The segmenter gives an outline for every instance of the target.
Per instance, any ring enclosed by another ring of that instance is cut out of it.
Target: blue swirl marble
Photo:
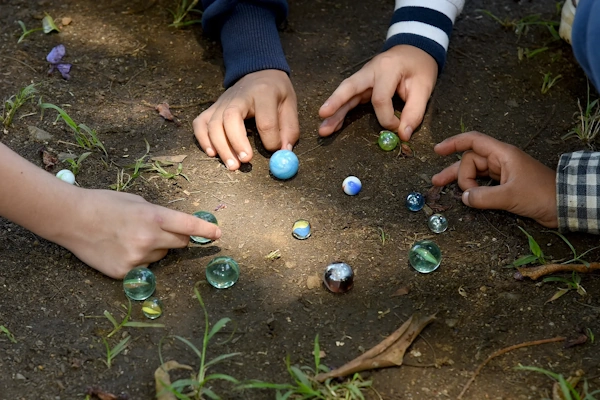
[[[356,195],[360,192],[362,188],[362,184],[361,182],[357,177],[353,176],[349,176],[343,181],[342,186],[343,190],[347,195],[351,195],[352,196]]]

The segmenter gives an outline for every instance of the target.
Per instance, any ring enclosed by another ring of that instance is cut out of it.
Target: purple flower
[[[69,73],[72,65],[65,63],[61,63],[62,58],[66,55],[66,50],[64,45],[60,44],[52,49],[48,55],[47,54],[46,60],[52,65],[48,72],[49,75],[53,73],[57,69],[65,80],[71,79]]]

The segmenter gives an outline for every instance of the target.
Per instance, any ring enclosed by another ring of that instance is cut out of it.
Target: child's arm
[[[217,226],[190,215],[154,205],[135,195],[104,190],[84,189],[70,185],[30,163],[0,143],[0,215],[30,230],[35,233],[72,251],[82,261],[112,278],[122,278],[132,268],[159,260],[165,256],[168,249],[187,246],[190,234],[216,239],[222,234]]]
[[[387,129],[397,131],[403,140],[408,140],[423,118],[427,103],[437,79],[444,65],[450,36],[455,19],[462,9],[465,0],[432,0],[428,1],[410,0],[397,0],[395,10],[382,53],[376,56],[359,71],[343,82],[322,106],[319,113],[324,120],[319,129],[319,135],[327,136],[340,128],[348,111],[360,103],[371,101],[380,124]],[[406,102],[400,120],[394,116],[392,98],[396,93]]]
[[[287,16],[288,9],[286,0],[241,1],[235,2],[224,0],[204,0],[203,28],[205,32],[221,41],[225,68],[225,86],[227,90],[212,106],[195,119],[193,126],[195,135],[204,151],[210,156],[219,155],[230,170],[239,169],[241,162],[248,162],[252,159],[253,153],[244,124],[245,119],[254,117],[264,146],[268,150],[291,149],[298,139],[299,131],[296,95],[289,76],[290,71],[281,45],[277,27]]]
[[[442,156],[464,151],[461,160],[432,177],[432,183],[437,186],[443,186],[454,181],[464,190],[462,197],[463,203],[471,207],[482,209],[500,209],[534,219],[545,227],[556,228],[560,219],[557,215],[557,196],[556,173],[518,148],[477,132],[468,132],[448,138],[435,146],[434,151]],[[489,177],[499,182],[497,186],[479,186],[476,180],[479,177]],[[559,203],[561,191],[559,186]]]

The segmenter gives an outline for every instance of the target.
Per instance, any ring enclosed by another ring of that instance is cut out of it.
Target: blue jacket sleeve
[[[234,0],[202,0],[204,12],[202,18],[203,29],[206,34],[220,40],[222,45],[225,68],[224,86],[228,87],[247,74],[266,69],[276,69],[281,70],[289,74],[290,70],[282,48],[277,27],[288,15],[288,6],[286,0],[256,0],[252,1]]]
[[[580,0],[577,6],[575,18],[572,29],[572,45],[575,56],[588,77],[598,91],[600,91],[600,1],[590,0]]]
[[[454,22],[464,6],[464,0],[396,0],[394,13],[391,21],[383,51],[387,50],[394,46],[403,44],[415,46],[425,51],[435,59],[438,65],[438,71],[441,72],[445,63],[448,46]]]

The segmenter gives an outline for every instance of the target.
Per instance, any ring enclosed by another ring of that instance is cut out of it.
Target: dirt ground
[[[301,165],[297,177],[283,183],[268,175],[269,154],[262,150],[250,120],[247,125],[258,153],[241,171],[230,172],[217,160],[206,158],[192,135],[191,121],[222,93],[223,66],[219,45],[205,38],[199,25],[179,31],[168,26],[175,0],[141,1],[3,0],[0,15],[0,95],[5,99],[33,81],[44,101],[64,107],[75,121],[94,128],[108,150],[110,165],[103,165],[99,152],[84,161],[77,183],[86,188],[109,188],[122,167],[145,154],[147,139],[153,156],[184,154],[183,172],[188,178],[167,179],[145,172],[127,191],[168,207],[190,213],[201,209],[214,212],[224,233],[222,239],[210,245],[171,251],[165,259],[151,266],[158,282],[156,295],[164,300],[163,330],[127,328],[110,345],[129,334],[132,339],[110,369],[101,361],[107,357],[102,339],[113,326],[102,315],[106,309],[121,319],[120,305],[126,303],[121,282],[102,276],[60,247],[0,218],[0,323],[16,336],[16,344],[0,334],[0,399],[83,399],[89,387],[128,395],[129,399],[151,399],[154,395],[153,371],[160,365],[158,343],[165,335],[179,335],[200,346],[204,323],[202,310],[193,296],[194,283],[204,279],[204,267],[215,254],[233,256],[241,265],[240,281],[227,291],[199,285],[212,323],[229,316],[237,328],[231,343],[217,345],[227,335],[219,335],[208,350],[208,358],[235,351],[241,355],[212,369],[242,379],[289,382],[284,361],[286,354],[297,365],[312,365],[313,340],[318,334],[326,365],[339,366],[381,341],[415,313],[438,316],[414,343],[406,359],[411,365],[365,373],[383,399],[456,398],[478,365],[496,350],[524,342],[562,336],[572,339],[587,329],[600,336],[599,274],[580,275],[587,297],[571,291],[553,302],[547,302],[563,283],[514,280],[510,263],[530,250],[519,225],[534,236],[549,259],[568,259],[571,251],[559,238],[532,221],[503,212],[471,210],[460,202],[456,185],[445,187],[439,203],[448,206],[449,231],[435,236],[428,230],[424,211],[413,213],[404,208],[404,197],[412,190],[427,192],[430,177],[457,158],[435,156],[432,145],[464,128],[480,131],[520,147],[554,169],[560,153],[585,148],[579,140],[560,140],[572,128],[578,99],[586,99],[586,80],[567,43],[553,41],[546,27],[533,27],[520,37],[480,12],[483,7],[503,19],[517,20],[535,14],[558,21],[555,1],[470,1],[456,23],[446,65],[428,107],[424,123],[411,140],[416,157],[406,158],[380,150],[375,141],[381,128],[369,104],[354,110],[339,133],[325,140],[317,139],[318,108],[330,93],[382,45],[392,9],[391,1],[300,0],[291,2],[289,22],[281,34],[298,97],[302,136],[295,149]],[[569,376],[582,369],[592,389],[600,387],[600,346],[591,340],[566,349],[561,342],[514,350],[489,362],[464,397],[468,399],[534,399],[551,397],[552,380],[541,374],[514,370],[518,364],[543,368]],[[42,168],[41,146],[54,153],[83,151],[64,142],[73,142],[72,131],[48,109],[41,121],[36,98],[21,109],[12,126],[0,134],[1,141]],[[320,276],[328,263],[338,260],[347,262],[355,268],[355,288],[340,296],[307,284],[312,276]],[[443,250],[443,262],[436,272],[422,275],[409,267],[407,251],[415,239],[433,238]],[[73,64],[71,81],[47,75],[46,53],[61,42],[68,49],[65,61]],[[39,26],[45,11],[57,19],[72,18],[59,34],[33,33],[18,45],[20,19],[29,28]],[[196,366],[196,355],[181,343],[167,339],[163,357]],[[231,385],[218,383],[213,389],[225,399],[274,399],[274,392],[234,392]],[[310,220],[314,234],[306,241],[293,239],[290,226],[299,218]],[[364,190],[356,197],[345,196],[340,184],[347,175],[359,176]],[[598,245],[597,235],[568,234],[579,253]],[[149,106],[167,101],[182,124],[165,121]],[[544,73],[563,76],[547,94],[540,93]],[[54,137],[42,143],[29,134],[30,125],[46,130]],[[519,62],[518,47],[531,50],[546,46],[548,50]],[[133,321],[146,321],[137,302],[132,312]],[[279,249],[282,258],[270,260],[265,255]],[[600,251],[592,251],[585,259],[597,261]],[[436,361],[449,361],[439,368],[425,368]],[[401,288],[409,289],[406,295],[393,296]]]

